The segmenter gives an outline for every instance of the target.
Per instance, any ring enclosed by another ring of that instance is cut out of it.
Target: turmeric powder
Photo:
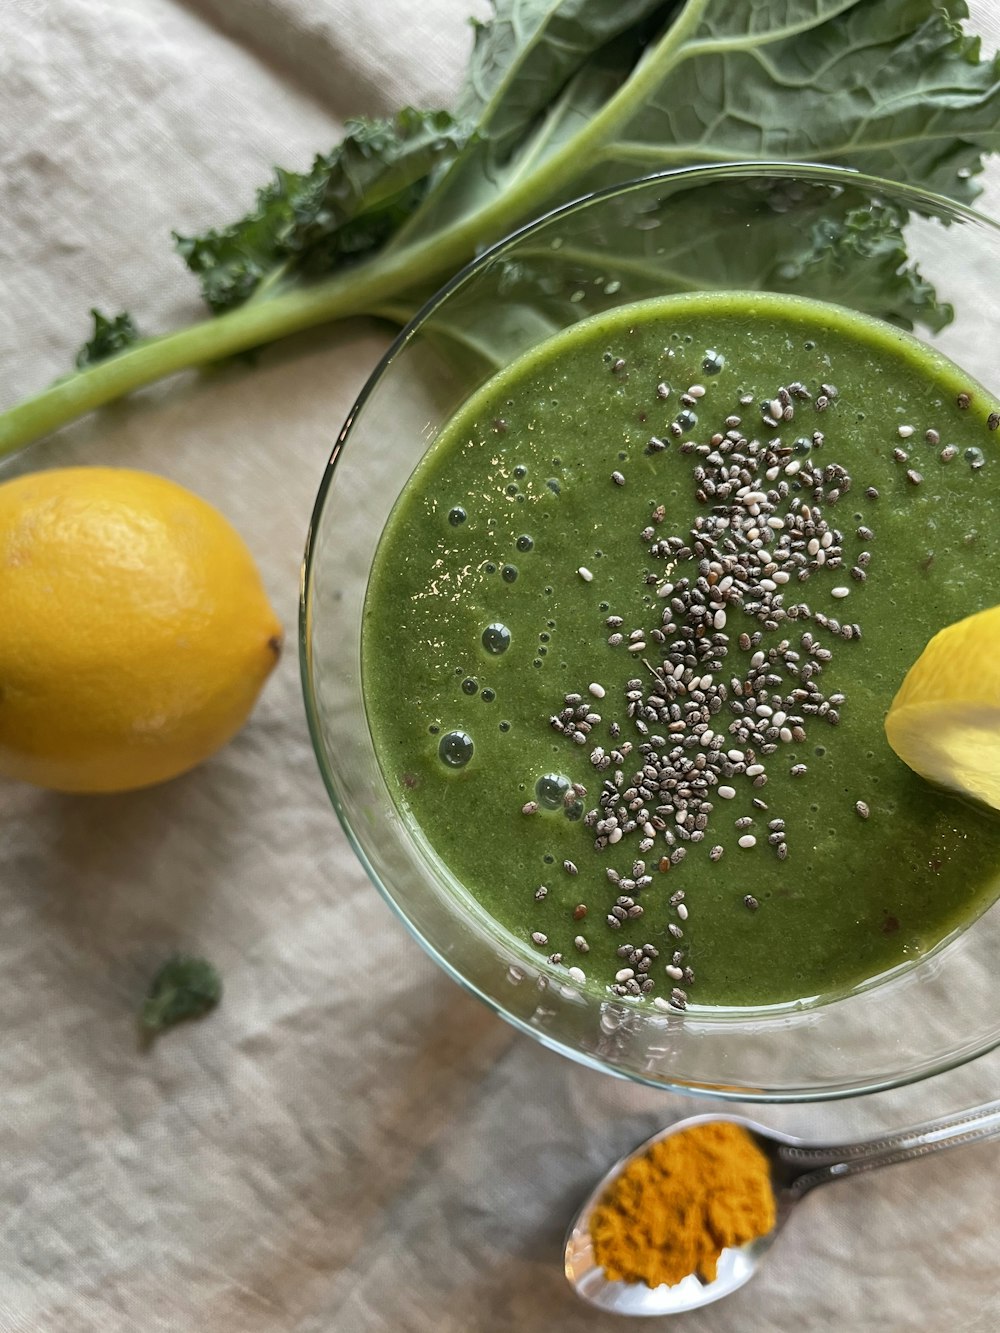
[[[658,1142],[623,1171],[596,1206],[590,1223],[595,1259],[610,1280],[673,1285],[694,1272],[705,1281],[714,1280],[721,1251],[768,1233],[775,1225],[776,1209],[767,1158],[745,1128],[732,1122],[714,1121],[685,1129]]]

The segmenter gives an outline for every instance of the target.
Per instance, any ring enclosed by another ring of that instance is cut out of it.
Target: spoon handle
[[[871,1170],[921,1157],[937,1151],[1000,1137],[1000,1100],[863,1142],[826,1146],[782,1144],[778,1151],[779,1159],[794,1173],[787,1187],[800,1196],[816,1186]]]

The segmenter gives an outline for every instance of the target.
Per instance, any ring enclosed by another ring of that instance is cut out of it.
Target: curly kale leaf
[[[274,181],[259,192],[255,209],[235,224],[194,237],[175,235],[176,247],[190,269],[200,277],[204,298],[217,314],[244,303],[265,283],[330,273],[377,251],[412,213],[425,196],[443,163],[450,161],[467,142],[471,131],[445,111],[417,111],[408,107],[390,120],[350,120],[344,140],[328,154],[317,156],[310,171],[300,174],[277,168]]]
[[[801,256],[785,260],[775,285],[794,291],[800,287],[803,295],[815,296],[875,315],[910,331],[919,323],[937,333],[954,319],[953,306],[939,299],[934,287],[921,274],[918,265],[910,263],[902,229],[907,219],[904,211],[883,201],[848,209],[841,217],[818,217],[811,230],[812,249]]]
[[[94,336],[76,353],[75,364],[79,370],[115,355],[137,341],[141,336],[131,316],[124,312],[110,319],[95,308],[90,312],[94,322]]]

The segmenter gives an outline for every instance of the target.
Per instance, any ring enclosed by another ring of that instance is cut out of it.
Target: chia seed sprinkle
[[[870,809],[867,803],[859,799],[855,804],[855,809],[857,813],[863,820],[867,820],[870,815]]]
[[[586,980],[586,975],[582,969],[577,966],[572,966],[567,969],[567,976],[578,984],[584,984]]]
[[[972,400],[972,396],[970,392],[964,391],[958,394],[956,400],[957,406],[962,410],[966,410],[970,407]]]
[[[572,744],[585,745],[599,790],[581,820],[599,854],[621,845],[632,872],[605,865],[610,894],[596,908],[613,931],[641,917],[654,901],[640,902],[656,876],[681,865],[689,848],[706,839],[719,806],[745,791],[755,812],[770,812],[761,794],[772,758],[786,745],[804,746],[814,724],[838,725],[845,696],[823,691],[822,674],[840,641],[861,638],[861,628],[810,609],[801,584],[839,569],[856,584],[865,583],[869,552],[856,555],[831,519],[832,507],[852,490],[852,478],[839,463],[818,461],[831,447],[818,429],[786,444],[764,433],[757,439],[735,411],[724,417],[724,427],[697,435],[694,405],[707,396],[703,385],[690,385],[669,434],[693,433],[675,447],[690,459],[696,514],[689,528],[670,532],[662,503],[636,527],[651,562],[643,577],[655,621],[630,627],[617,615],[605,614],[609,647],[626,648],[634,675],[612,707],[619,720],[604,722],[591,703],[608,695],[598,681],[569,695],[550,720],[553,730]],[[822,413],[837,397],[836,386],[823,384],[814,399],[804,384],[794,380],[757,403],[765,427],[776,431],[808,400]],[[654,987],[646,949],[624,942],[617,951],[621,961],[610,990],[614,995],[641,997]],[[666,924],[671,945],[682,940],[689,907],[680,890],[669,896],[677,920]],[[767,841],[782,862],[789,854],[785,821],[778,817],[769,821]],[[741,850],[757,846],[753,817],[734,820]],[[669,979],[694,984],[681,948],[674,948]],[[724,846],[706,842],[710,864],[722,859]],[[675,986],[669,1004],[683,1009],[688,993]],[[566,793],[566,810],[578,809],[583,790]],[[838,601],[849,595],[850,587],[838,583],[828,591]],[[856,538],[870,543],[873,531],[861,524]],[[798,779],[808,768],[798,761],[787,770]],[[898,428],[900,440],[910,439],[915,427]],[[750,394],[740,394],[741,409],[756,401]],[[592,571],[580,566],[579,577],[592,582]],[[669,385],[656,387],[661,400],[670,395]],[[625,476],[616,470],[611,479],[621,486]],[[867,487],[866,497],[877,500],[877,488]],[[595,729],[607,725],[610,743]]]
[[[580,566],[577,571],[579,575],[584,581],[590,583],[593,579],[593,574],[587,567]]]
[[[531,939],[534,944],[540,947],[544,947],[548,945],[548,937],[542,932],[536,931],[531,933]]]
[[[759,901],[752,895],[748,894],[743,897],[744,904],[751,912],[756,911],[759,907]]]

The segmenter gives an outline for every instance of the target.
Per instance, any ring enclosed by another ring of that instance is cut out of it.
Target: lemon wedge
[[[947,627],[933,637],[906,676],[885,717],[885,732],[890,745],[901,760],[923,777],[1000,809],[1000,605],[976,614]]]

